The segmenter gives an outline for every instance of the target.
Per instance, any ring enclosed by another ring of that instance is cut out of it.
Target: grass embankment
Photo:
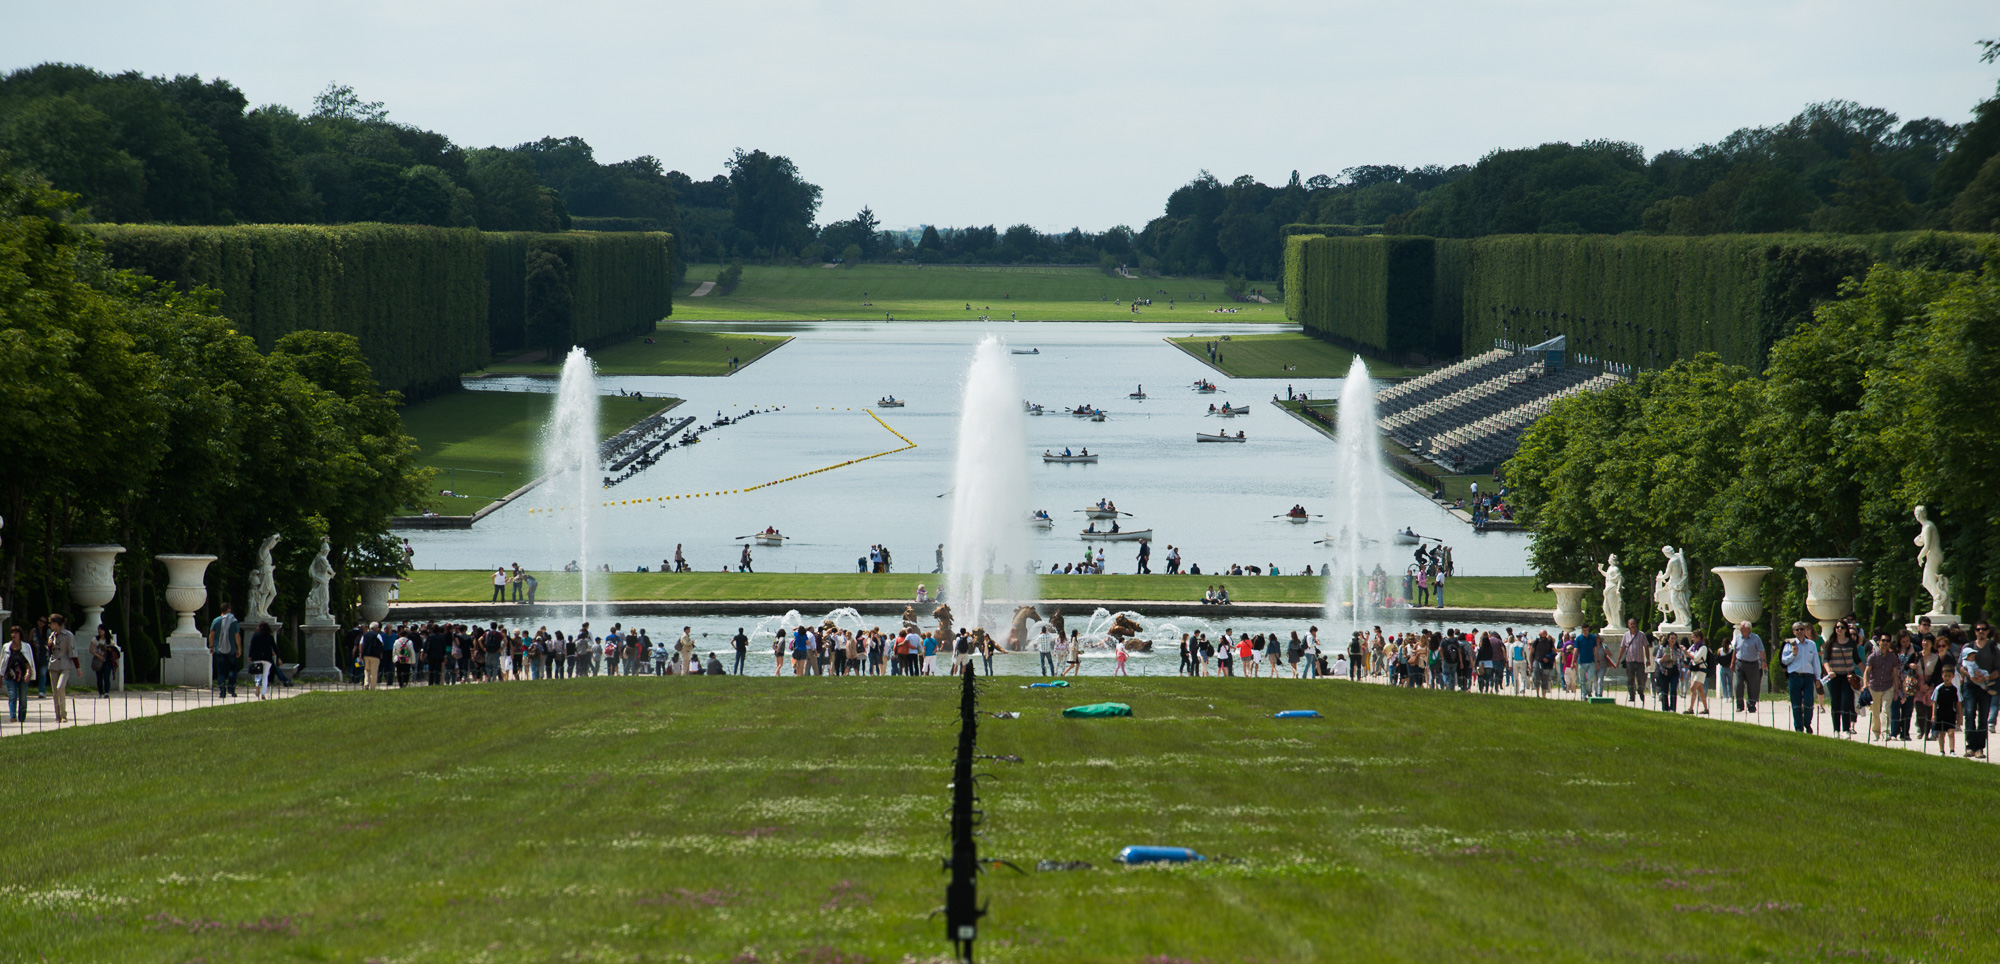
[[[548,418],[554,395],[544,393],[463,391],[405,406],[401,411],[405,432],[418,442],[418,466],[438,469],[434,491],[448,489],[468,498],[433,496],[431,507],[444,514],[466,515],[528,483],[538,474],[537,455],[541,433]],[[600,436],[606,439],[650,414],[679,404],[679,399],[608,397],[600,400]]]
[[[771,600],[886,601],[914,599],[919,583],[936,592],[942,581],[934,574],[791,573],[651,573],[619,572],[592,576],[592,597],[614,600]],[[1039,593],[1043,599],[1085,599],[1114,601],[1199,600],[1207,587],[1221,582],[1238,602],[1317,602],[1324,599],[1324,579],[1303,576],[1251,577],[1128,575],[1060,576],[1039,577]],[[1533,592],[1531,577],[1463,577],[1447,581],[1447,600],[1457,607],[1553,609],[1553,595]],[[417,570],[401,586],[400,599],[405,602],[485,602],[491,599],[491,571]],[[537,573],[540,601],[575,597],[577,574]],[[496,566],[513,560],[495,560]]]
[[[1287,323],[1282,304],[1236,303],[1227,296],[1219,280],[1187,278],[1126,278],[1109,275],[1094,267],[1013,266],[1009,267],[928,266],[867,264],[833,268],[744,266],[740,285],[731,293],[688,297],[701,282],[713,280],[720,266],[690,264],[686,283],[676,292],[674,318],[685,321],[798,320],[919,320],[1132,321],[1188,320]],[[1151,297],[1156,303],[1132,311],[1132,300]],[[1265,285],[1266,296],[1276,297],[1276,285]]]
[[[601,375],[672,375],[717,376],[732,374],[729,358],[737,358],[741,368],[790,341],[789,336],[714,332],[665,322],[657,326],[652,345],[637,337],[591,352]],[[498,363],[489,368],[487,374],[559,375],[561,362]]]
[[[2000,778],[1990,767],[1706,719],[1626,709],[1324,681],[1094,678],[1062,691],[988,686],[979,708],[1020,712],[1018,720],[981,719],[978,751],[1023,762],[980,762],[981,855],[1018,864],[979,876],[981,956],[1011,962],[1434,960],[1973,960],[1991,957],[1990,862],[1945,846],[1901,874],[1870,873],[1855,862],[1871,816],[1949,811],[1951,841],[1987,841],[2000,835],[2000,810],[1960,804],[1990,798]],[[0,896],[0,933],[37,960],[392,960],[408,962],[600,960],[784,961],[943,960],[945,812],[959,688],[952,679],[753,679],[600,679],[303,696],[0,740],[0,769],[45,777],[0,783],[12,859]],[[1219,859],[1199,864],[1123,869],[1111,857],[1127,844],[1187,846]],[[1132,719],[1063,720],[1061,707],[1110,699],[1132,705]],[[1039,873],[1041,859],[1090,862],[1091,869]],[[1272,720],[1273,711],[1318,708],[1321,720]]]
[[[1231,377],[1254,378],[1332,378],[1346,376],[1354,356],[1353,352],[1299,332],[1223,336],[1227,341],[1214,336],[1168,337],[1170,343]],[[1378,377],[1399,377],[1416,374],[1421,370],[1371,360],[1368,364],[1371,374]],[[1213,341],[1221,341],[1221,362],[1208,358],[1206,346]]]

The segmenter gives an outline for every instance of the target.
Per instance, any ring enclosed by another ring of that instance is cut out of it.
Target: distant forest
[[[1690,235],[1798,231],[1869,233],[1927,227],[1990,232],[2000,224],[2000,96],[1978,104],[1964,124],[1931,118],[1902,121],[1894,113],[1842,100],[1812,105],[1784,124],[1738,130],[1712,144],[1648,155],[1636,144],[1603,140],[1494,151],[1472,165],[1408,167],[1370,164],[1268,186],[1247,175],[1225,183],[1205,171],[1167,197],[1164,213],[1137,231],[1121,224],[1100,232],[1044,233],[1026,224],[885,231],[870,208],[829,224],[819,221],[821,193],[785,156],[738,149],[715,175],[699,180],[648,155],[604,164],[581,137],[550,137],[509,147],[467,148],[438,133],[393,121],[383,103],[363,100],[350,86],[328,85],[305,115],[278,104],[255,107],[227,80],[103,73],[76,65],[44,64],[0,77],[0,150],[82,199],[88,217],[104,221],[188,224],[377,222],[472,227],[490,231],[661,230],[675,233],[681,261],[910,260],[929,263],[1120,264],[1166,274],[1272,279],[1282,274],[1282,238],[1289,224],[1335,234],[1391,233],[1460,238],[1514,233]]]

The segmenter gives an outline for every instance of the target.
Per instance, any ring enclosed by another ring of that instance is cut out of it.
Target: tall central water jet
[[[580,573],[578,601],[581,620],[588,620],[588,604],[590,599],[592,514],[601,497],[602,473],[598,449],[599,406],[594,363],[582,347],[574,347],[565,359],[554,403],[542,437],[541,469],[551,511],[547,515],[550,558],[574,563]]]
[[[1326,586],[1328,621],[1337,625],[1348,621],[1357,629],[1371,623],[1371,612],[1389,590],[1394,573],[1393,525],[1386,515],[1374,391],[1365,362],[1356,354],[1344,381],[1337,409],[1336,454],[1328,539],[1332,557]]]
[[[1029,559],[1029,459],[1021,392],[1006,346],[991,334],[979,343],[965,378],[945,565],[946,597],[960,626],[980,626],[1003,637],[1015,604],[1032,604],[1036,598],[1035,570]],[[1003,576],[1003,587],[995,598],[988,599],[987,575]]]

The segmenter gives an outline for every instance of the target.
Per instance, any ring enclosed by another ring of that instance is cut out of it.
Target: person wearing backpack
[[[235,690],[239,661],[244,649],[244,635],[241,623],[233,614],[230,603],[225,602],[220,605],[220,614],[211,622],[207,642],[212,657],[213,671],[218,694],[223,698],[233,698],[236,694]]]
[[[411,630],[399,633],[392,647],[392,658],[397,689],[406,688],[410,682],[413,668],[416,661],[416,647],[410,636],[415,630]]]
[[[34,681],[34,668],[31,648],[25,641],[21,627],[15,626],[10,628],[9,639],[4,651],[0,653],[0,680],[4,680],[7,705],[7,723],[24,723],[26,719],[26,688]]]

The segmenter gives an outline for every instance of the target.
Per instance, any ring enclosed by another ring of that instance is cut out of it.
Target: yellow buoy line
[[[905,444],[900,447],[848,460],[820,468],[787,476],[764,483],[740,488],[669,496],[607,501],[600,503],[604,507],[625,507],[667,503],[672,501],[747,493],[820,474],[888,455],[896,454],[917,447],[916,443],[890,426],[872,411],[864,409],[864,413]],[[575,507],[564,506],[544,509],[532,508],[527,511],[531,514],[570,511]]]

